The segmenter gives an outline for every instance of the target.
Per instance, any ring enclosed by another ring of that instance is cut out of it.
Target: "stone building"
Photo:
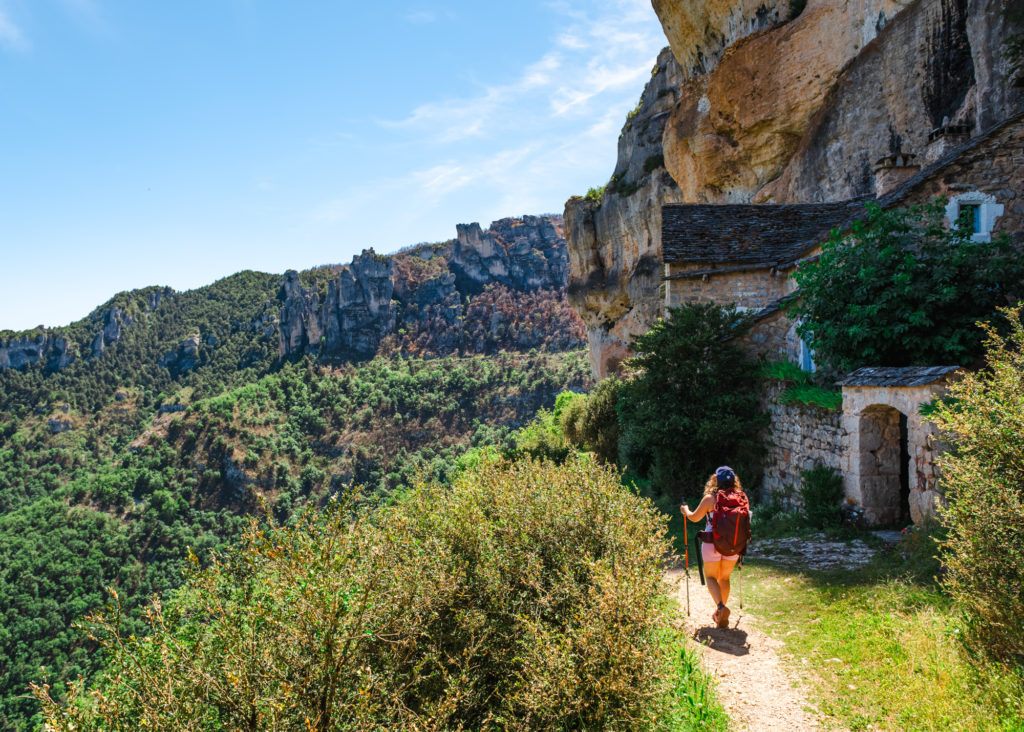
[[[876,196],[836,202],[792,204],[670,204],[662,208],[663,302],[666,308],[694,302],[733,304],[755,313],[755,326],[744,338],[744,347],[760,358],[791,361],[814,371],[813,354],[797,335],[796,324],[785,315],[784,302],[796,295],[791,273],[803,261],[816,257],[832,229],[844,230],[866,215],[865,203],[872,200],[884,208],[913,205],[941,196],[948,199],[947,218],[955,221],[965,208],[971,211],[975,238],[987,239],[997,232],[1007,232],[1018,245],[1024,244],[1024,115],[1024,111],[970,139],[965,126],[945,124],[929,133],[927,148],[919,154],[900,149],[879,159],[875,167]],[[936,485],[933,436],[917,411],[940,392],[957,367],[945,365],[930,369],[871,369],[854,372],[839,383],[843,390],[843,415],[810,407],[778,404],[770,388],[763,399],[771,417],[769,448],[763,485],[769,492],[798,484],[800,471],[815,465],[827,465],[843,472],[847,501],[860,505],[870,523],[895,525],[909,518],[918,523],[931,515],[940,498]]]

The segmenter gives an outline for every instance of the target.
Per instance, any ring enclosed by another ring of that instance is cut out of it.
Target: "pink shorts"
[[[717,551],[713,543],[707,542],[702,542],[702,559],[705,564],[714,562],[729,561],[733,562],[739,560],[739,555],[728,555],[724,556]]]

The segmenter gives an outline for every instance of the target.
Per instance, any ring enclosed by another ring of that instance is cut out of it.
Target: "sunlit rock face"
[[[365,250],[348,265],[342,268],[336,278],[329,281],[323,305],[317,290],[305,290],[296,271],[286,273],[283,284],[283,302],[280,320],[280,353],[282,357],[308,353],[331,358],[372,357],[381,341],[394,327],[395,318],[392,297],[394,286],[394,270],[391,258],[378,255],[371,250]]]
[[[582,346],[581,321],[563,301],[568,277],[568,258],[560,216],[528,216],[498,220],[485,230],[478,223],[457,226],[457,237],[447,242],[418,245],[394,255],[379,255],[368,249],[346,266],[336,268],[326,283],[304,284],[300,272],[287,272],[282,283],[279,335],[279,356],[314,355],[328,363],[367,358],[390,351],[418,357],[430,357],[458,352],[484,353],[509,348],[523,349],[542,348],[566,350]]]
[[[965,125],[972,136],[1009,117],[1021,105],[1021,90],[1009,83],[1007,66],[1001,52],[1002,42],[1009,31],[999,0],[979,0],[968,5],[967,0],[922,0],[888,21],[874,42],[867,46],[845,67],[830,90],[825,105],[815,114],[780,176],[756,193],[756,202],[835,200],[876,193],[872,170],[875,160],[900,148],[918,154],[918,161],[928,165],[942,150],[941,142],[929,142],[929,132],[944,125]]]
[[[799,18],[738,40],[725,50],[713,69],[686,82],[666,130],[664,140],[666,165],[681,189],[684,200],[694,202],[746,202],[783,171],[810,126],[812,118],[829,102],[829,95],[844,67],[875,39],[884,23],[906,5],[901,0],[812,0]]]
[[[576,196],[567,203],[564,219],[569,255],[569,300],[586,325],[593,369],[601,378],[615,370],[622,359],[628,356],[632,338],[646,330],[660,312],[661,205],[681,201],[679,189],[664,167],[661,141],[670,110],[676,104],[683,73],[669,49],[663,50],[636,111],[626,123],[619,140],[618,159],[613,177],[599,201]]]
[[[789,0],[652,0],[652,5],[660,20],[671,48],[686,78],[704,74],[713,69],[724,50],[734,42],[753,33],[773,26],[786,18],[789,11]]]

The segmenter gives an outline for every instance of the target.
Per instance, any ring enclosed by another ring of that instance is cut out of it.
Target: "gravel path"
[[[719,699],[733,721],[733,729],[754,731],[809,730],[823,729],[823,725],[802,690],[795,685],[795,678],[786,671],[778,655],[782,644],[757,630],[756,619],[740,610],[735,580],[730,601],[731,616],[729,629],[716,629],[711,620],[715,605],[693,567],[690,574],[690,616],[687,620],[687,628],[692,637],[700,644],[704,668],[715,677]],[[685,573],[681,568],[667,571],[668,580],[678,582],[677,596],[684,613],[686,609]]]

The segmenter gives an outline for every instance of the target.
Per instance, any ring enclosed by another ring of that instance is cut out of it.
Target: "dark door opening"
[[[900,447],[900,457],[899,461],[900,471],[899,479],[900,491],[900,525],[908,523],[911,519],[909,499],[910,491],[910,459],[908,417],[900,412],[899,421]]]

